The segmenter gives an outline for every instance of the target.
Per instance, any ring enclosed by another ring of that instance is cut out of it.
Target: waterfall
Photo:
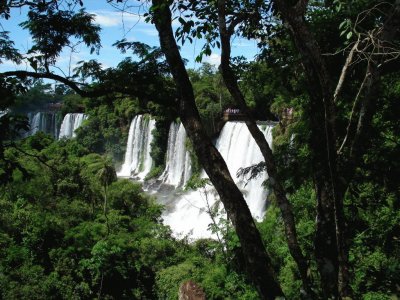
[[[158,179],[149,185],[150,192],[157,194],[158,201],[166,206],[166,210],[163,216],[164,223],[170,226],[175,234],[187,234],[192,233],[193,238],[209,237],[213,234],[207,229],[212,221],[207,210],[216,205],[220,205],[216,191],[211,184],[198,190],[186,192],[181,189],[187,182],[191,175],[191,161],[189,152],[186,148],[186,133],[183,125],[179,123],[172,123],[169,130],[165,169]],[[268,177],[266,172],[262,172],[258,177],[250,181],[245,178],[237,178],[236,174],[239,168],[248,167],[263,161],[262,155],[244,122],[227,122],[222,130],[220,135],[216,142],[216,147],[226,162],[230,173],[236,184],[243,194],[253,216],[257,219],[261,219],[264,215],[268,192],[262,184]],[[117,174],[120,177],[131,177],[142,181],[150,170],[152,165],[152,160],[150,154],[150,145],[153,138],[152,131],[155,127],[155,121],[142,115],[136,115],[130,125],[124,162],[120,170]],[[273,125],[258,125],[270,145],[272,144],[272,131]],[[202,171],[201,178],[207,178],[206,172]]]
[[[187,181],[191,175],[191,162],[189,153],[186,148],[185,141],[186,143],[186,132],[182,123],[179,124],[175,123],[171,123],[169,132],[168,141],[167,154],[166,165],[165,169],[159,179],[165,184],[171,185],[177,187],[184,186]]]
[[[30,131],[25,134],[24,136],[28,136],[33,135],[38,132],[41,131],[48,134],[52,135],[56,139],[58,134],[57,130],[56,119],[56,115],[55,113],[43,112],[38,112],[36,113],[29,113],[28,116],[30,127]]]
[[[64,138],[72,138],[76,136],[75,130],[81,126],[83,121],[87,119],[86,115],[82,113],[70,113],[66,114],[62,122],[59,135],[59,139]]]
[[[253,216],[257,219],[261,219],[264,214],[266,206],[266,200],[268,191],[261,185],[268,177],[266,172],[261,173],[257,178],[252,180],[247,183],[246,179],[236,177],[236,173],[239,168],[246,167],[256,164],[264,160],[259,149],[247,128],[244,122],[227,122],[222,130],[220,135],[216,143],[216,147],[226,161],[230,173],[236,184],[242,192]],[[178,196],[175,202],[175,206],[163,216],[165,224],[169,225],[175,234],[187,234],[192,233],[193,238],[210,237],[211,233],[207,230],[209,225],[212,221],[207,212],[207,206],[211,207],[218,204],[218,197],[215,190],[211,185],[207,187]],[[258,125],[270,145],[272,144],[272,131],[273,125]],[[204,170],[201,175],[202,178],[208,178]]]
[[[140,180],[143,180],[152,167],[152,159],[150,155],[151,145],[153,138],[152,132],[155,127],[155,120],[147,118],[142,115],[138,115],[131,121],[129,132],[126,150],[124,162],[121,169],[117,174],[120,177],[130,177],[133,175]]]
[[[253,139],[244,122],[228,122],[225,125],[217,142],[216,146],[226,162],[230,173],[234,179],[236,184],[243,193],[250,210],[255,218],[260,219],[264,216],[267,192],[262,184],[268,177],[267,173],[264,172],[254,179],[248,181],[248,178],[237,178],[236,173],[240,168],[247,167],[254,165],[264,160],[260,150],[254,139]],[[273,126],[269,125],[259,125],[259,127],[263,133],[269,145],[272,145],[272,130]]]

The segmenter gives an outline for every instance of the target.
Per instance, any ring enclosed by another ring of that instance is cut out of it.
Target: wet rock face
[[[206,300],[206,297],[204,292],[202,288],[192,281],[190,280],[189,280],[182,283],[179,289],[179,300]]]

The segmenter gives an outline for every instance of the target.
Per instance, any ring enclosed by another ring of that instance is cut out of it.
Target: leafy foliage
[[[100,47],[100,40],[99,33],[101,28],[97,25],[93,24],[94,19],[94,15],[89,14],[83,9],[75,11],[71,8],[63,10],[59,8],[56,1],[45,5],[39,5],[30,9],[28,13],[29,20],[22,23],[22,27],[29,30],[35,43],[28,53],[37,55],[30,59],[31,66],[35,71],[43,67],[48,73],[50,65],[54,64],[56,59],[64,47],[71,45],[70,37],[74,37],[78,39],[82,39],[86,46],[91,47],[91,52],[99,51]]]
[[[198,280],[210,294],[212,299],[235,298],[256,299],[256,294],[243,277],[231,269],[221,257],[220,247],[213,240],[200,242],[193,245],[173,239],[169,229],[161,224],[161,207],[153,202],[142,190],[141,186],[125,179],[113,182],[113,176],[102,177],[105,161],[100,155],[91,153],[73,139],[56,142],[39,134],[21,141],[18,146],[23,152],[11,147],[6,149],[5,155],[7,159],[17,162],[26,170],[26,174],[15,169],[9,182],[2,181],[0,203],[0,266],[1,298],[27,297],[31,299],[75,299],[101,297],[112,299],[151,299],[163,295],[168,298],[176,298],[180,280],[187,278]],[[107,195],[109,209],[105,217],[102,205],[104,195],[102,189],[105,182],[108,186]],[[185,265],[190,265],[190,272],[186,271]],[[175,270],[184,270],[178,275]],[[113,170],[107,174],[115,174]]]

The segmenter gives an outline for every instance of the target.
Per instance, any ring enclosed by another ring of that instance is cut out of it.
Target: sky
[[[144,5],[131,8],[132,14],[123,13],[104,0],[87,0],[83,2],[87,11],[95,16],[95,22],[100,25],[102,29],[101,33],[102,47],[99,55],[94,54],[90,55],[90,50],[83,45],[78,45],[73,54],[69,49],[65,49],[57,62],[57,68],[56,73],[68,75],[79,61],[93,59],[98,60],[105,67],[114,67],[125,57],[130,54],[121,54],[116,48],[112,46],[117,40],[126,39],[129,41],[139,41],[147,44],[151,46],[159,46],[158,36],[154,25],[146,23],[144,19],[143,14],[147,8]],[[26,19],[26,9],[12,9],[10,20],[0,19],[0,30],[9,31],[11,39],[15,42],[15,47],[20,49],[23,54],[32,46],[32,41],[28,32],[22,29],[18,24]],[[257,53],[256,42],[237,38],[232,41],[232,55],[237,56],[242,55],[251,61]],[[204,41],[199,40],[195,40],[192,44],[187,42],[181,49],[181,55],[189,61],[186,67],[196,69],[202,65],[194,61],[201,49]],[[0,66],[0,72],[16,70],[31,70],[27,64],[17,65],[9,61],[5,61]],[[220,59],[220,54],[219,49],[213,49],[211,56],[203,58],[203,61],[218,66]],[[130,4],[141,3],[138,1],[132,0]],[[177,27],[178,23],[174,21],[173,24],[174,29]]]

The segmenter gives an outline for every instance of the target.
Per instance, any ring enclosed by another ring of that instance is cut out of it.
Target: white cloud
[[[103,10],[98,10],[100,11],[92,11],[91,13],[95,15],[95,22],[103,27],[112,27],[123,26],[123,24],[128,25],[132,25],[140,23],[144,23],[144,19],[142,16],[128,13],[124,13],[120,12]]]
[[[215,66],[219,66],[221,61],[221,57],[220,55],[216,53],[212,53],[211,55],[204,58],[204,62],[210,63],[211,64]]]
[[[122,19],[118,18],[119,19],[112,17],[106,15],[96,14],[95,17],[95,22],[103,27],[113,27],[117,26],[121,24],[121,20]]]

